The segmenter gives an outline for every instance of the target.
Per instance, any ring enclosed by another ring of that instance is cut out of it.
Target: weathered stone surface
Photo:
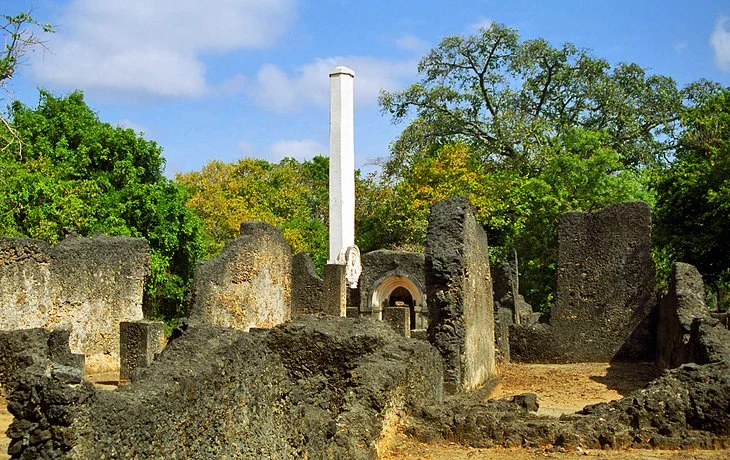
[[[513,313],[510,309],[504,308],[498,308],[495,324],[495,357],[498,363],[510,363],[510,358],[509,329],[513,322]]]
[[[408,308],[404,307],[386,307],[383,311],[383,321],[391,327],[397,333],[405,337],[410,337],[411,328],[410,325],[410,312]]]
[[[491,447],[497,445],[508,447],[541,447],[550,445],[567,448],[612,449],[637,448],[653,449],[730,448],[730,368],[724,363],[701,365],[689,364],[673,370],[651,383],[647,388],[633,392],[620,400],[588,406],[576,415],[563,415],[560,419],[538,416],[527,409],[536,409],[537,403],[530,395],[519,395],[510,399],[494,400],[482,403],[467,399],[455,398],[440,406],[426,407],[416,412],[406,428],[406,432],[424,441],[442,438],[473,447]]]
[[[197,266],[190,292],[189,309],[189,320],[191,324],[205,324],[236,328],[245,331],[252,327],[269,328],[291,319],[291,248],[278,230],[269,224],[254,221],[242,223],[239,237],[227,242],[220,256]]]
[[[17,385],[10,399],[10,410],[21,420],[14,423],[11,447],[19,458],[355,458],[373,458],[385,445],[384,431],[393,428],[398,417],[406,415],[422,404],[440,404],[442,396],[441,356],[429,344],[397,336],[386,324],[367,318],[356,319],[306,316],[294,322],[255,334],[205,325],[190,327],[169,344],[153,365],[138,372],[137,380],[116,392],[96,391],[88,385],[64,385],[54,379],[37,375]]]
[[[418,319],[412,326],[418,329],[425,329],[428,315],[425,287],[425,258],[424,254],[402,251],[378,250],[367,253],[362,256],[362,271],[359,284],[361,293],[359,307],[361,312],[369,314],[375,310],[376,315],[384,305],[376,305],[382,296],[390,294],[382,289],[384,282],[388,284],[386,291],[392,291],[395,286],[403,286],[411,292],[412,298],[420,300]],[[421,320],[420,316],[424,317],[425,321]]]
[[[704,286],[701,275],[694,266],[683,263],[675,263],[672,267],[672,272],[668,292],[663,295],[659,304],[658,315],[657,342],[657,365],[661,368],[672,368],[691,361],[690,335],[694,318],[705,318],[709,316],[704,300]]]
[[[348,288],[346,278],[346,266],[337,264],[325,264],[323,272],[324,278],[324,289],[322,307],[322,312],[329,315],[343,317],[347,316],[347,298]]]
[[[558,231],[559,249],[557,271],[556,296],[548,325],[537,324],[513,328],[510,338],[512,360],[530,362],[581,362],[617,360],[646,361],[654,359],[656,343],[656,311],[655,270],[651,255],[651,212],[644,202],[616,203],[594,213],[567,212],[561,216]]]
[[[432,208],[427,233],[426,262],[426,286],[431,320],[428,329],[429,340],[440,352],[444,361],[445,387],[450,393],[477,388],[496,375],[494,347],[494,310],[486,234],[474,217],[468,200],[464,197],[456,197],[436,203]]]
[[[94,236],[93,238],[71,237],[52,247],[42,241],[14,238],[0,238],[0,330],[30,329],[40,327],[49,329],[62,328],[70,330],[70,346],[73,353],[85,353],[87,366],[95,372],[118,369],[119,351],[118,322],[142,319],[143,282],[148,270],[149,248],[143,240],[125,237]]]
[[[142,367],[148,367],[165,346],[166,341],[164,335],[164,323],[157,321],[137,321],[133,322],[120,322],[120,370],[119,379],[121,384],[131,380],[135,370]]]
[[[518,271],[516,263],[503,262],[494,265],[491,269],[493,280],[493,287],[495,314],[502,308],[506,308],[512,312],[512,323],[519,325],[525,325],[534,323],[534,317],[531,305],[526,302],[524,298],[519,292],[519,282]]]
[[[323,311],[323,299],[324,287],[322,278],[318,276],[313,262],[310,256],[305,253],[298,253],[292,259],[292,318],[296,318],[303,315],[310,314],[315,314]]]

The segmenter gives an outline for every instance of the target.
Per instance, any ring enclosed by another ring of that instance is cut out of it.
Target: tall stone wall
[[[613,359],[653,359],[655,343],[655,309],[656,305],[655,268],[651,255],[651,211],[645,202],[628,202],[614,204],[594,213],[567,212],[561,216],[558,229],[558,257],[555,302],[552,310],[550,324],[575,345],[565,354],[572,360],[583,361],[605,361]]]
[[[36,328],[63,328],[71,330],[70,347],[73,352],[86,354],[86,367],[92,371],[114,370],[119,367],[119,322],[142,319],[143,282],[148,270],[149,250],[147,243],[142,240],[126,237],[96,236],[92,238],[70,237],[53,247],[41,241],[26,239],[0,238],[0,330],[10,330]]]
[[[496,375],[494,343],[494,306],[488,254],[487,235],[475,219],[468,201],[465,197],[455,197],[436,203],[432,208],[427,233],[426,262],[426,286],[431,320],[428,329],[429,340],[440,352],[444,361],[445,390],[452,392],[472,389],[480,386]]]
[[[189,314],[190,324],[206,324],[247,330],[252,327],[259,328],[269,328],[291,319],[291,248],[278,230],[269,224],[251,221],[243,223],[238,237],[228,242],[219,257],[207,261],[197,267],[190,293]]]
[[[523,326],[512,325],[510,331],[510,351],[513,360],[528,362],[604,362],[612,360],[639,361],[654,361],[656,342],[656,308],[655,267],[651,257],[651,211],[644,202],[616,203],[594,213],[569,212],[562,215],[559,222],[558,235],[559,246],[555,300],[548,323]]]

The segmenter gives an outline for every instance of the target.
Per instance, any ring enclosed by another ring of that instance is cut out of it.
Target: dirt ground
[[[513,364],[500,367],[502,379],[490,398],[498,398],[528,392],[537,393],[540,406],[539,414],[555,416],[580,410],[586,405],[620,398],[631,391],[642,387],[656,376],[656,372],[652,364],[629,364],[582,363],[563,365]],[[647,450],[625,451],[578,450],[570,452],[556,452],[549,446],[543,449],[496,448],[488,449],[469,448],[453,443],[421,443],[400,433],[395,436],[389,451],[382,457],[387,460],[404,459],[462,460],[469,459],[526,460],[551,458],[564,459],[576,457],[618,460],[653,459],[685,459],[718,460],[730,458],[730,451],[651,451]],[[4,435],[13,417],[7,412],[6,401],[0,397],[0,460],[7,460],[8,439]],[[116,388],[116,374],[101,374],[88,377],[101,388],[111,390]]]

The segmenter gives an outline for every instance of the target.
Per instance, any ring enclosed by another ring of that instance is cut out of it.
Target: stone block
[[[346,266],[338,264],[326,264],[324,267],[324,290],[322,306],[322,312],[328,315],[335,316],[345,317],[347,313],[347,292],[348,288],[346,278]]]
[[[383,309],[383,321],[391,326],[396,333],[405,337],[410,337],[410,309],[406,307],[387,307]]]
[[[555,328],[556,352],[569,362],[603,362],[613,360],[653,360],[655,347],[656,310],[655,266],[651,256],[651,211],[645,202],[615,203],[594,213],[568,212],[560,216],[558,231],[558,254],[555,302],[551,312],[550,324]]]
[[[164,331],[164,323],[155,321],[136,321],[132,322],[120,322],[120,383],[124,383],[129,382],[132,378],[134,371],[139,368],[148,367],[162,350],[165,344]]]
[[[475,219],[468,200],[464,197],[457,197],[438,202],[432,207],[427,232],[426,261],[426,286],[431,320],[428,329],[429,340],[440,352],[444,361],[444,388],[451,393],[478,388],[497,374],[495,363],[493,294],[488,252],[487,235]]]
[[[310,314],[315,314],[322,311],[324,286],[322,278],[317,275],[313,261],[306,253],[298,253],[292,259],[292,318],[296,318],[303,315]]]

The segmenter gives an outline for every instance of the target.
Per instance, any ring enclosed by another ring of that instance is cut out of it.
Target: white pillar
[[[330,110],[330,147],[329,180],[329,258],[328,263],[337,263],[338,257],[342,250],[354,245],[354,235],[355,221],[354,217],[355,203],[354,159],[354,114],[353,93],[354,71],[346,67],[339,66],[329,72],[331,97]]]

